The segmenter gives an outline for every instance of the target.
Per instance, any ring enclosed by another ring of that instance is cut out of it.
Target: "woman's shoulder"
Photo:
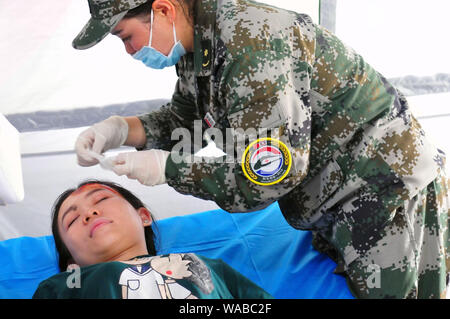
[[[291,56],[301,56],[301,53],[291,52],[293,50],[298,50],[302,47],[311,45],[315,40],[315,25],[311,18],[306,14],[291,11],[266,4],[247,1],[224,1],[217,11],[217,22],[216,26],[217,37],[222,41],[229,52],[234,53],[238,56],[242,55],[248,47],[248,52],[253,52],[270,50],[279,52],[284,51]]]

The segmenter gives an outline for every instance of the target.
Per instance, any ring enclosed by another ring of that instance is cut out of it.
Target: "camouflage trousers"
[[[397,211],[393,220],[385,228],[386,234],[389,234],[389,239],[385,241],[381,240],[375,246],[344,267],[348,285],[354,296],[358,298],[445,298],[450,272],[450,246],[449,225],[450,205],[449,190],[450,182],[445,175],[444,171],[439,176],[416,196]]]

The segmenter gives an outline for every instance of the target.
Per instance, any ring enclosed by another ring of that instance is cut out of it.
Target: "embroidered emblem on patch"
[[[291,153],[285,144],[278,140],[270,138],[261,138],[250,144],[245,151],[242,158],[242,168],[247,178],[254,183],[259,185],[266,186],[277,184],[286,177],[290,170],[292,162]]]

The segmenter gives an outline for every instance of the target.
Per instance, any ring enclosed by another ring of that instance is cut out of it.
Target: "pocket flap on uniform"
[[[281,126],[285,121],[285,116],[277,104],[269,108],[262,106],[250,106],[242,110],[229,114],[228,117],[229,122],[232,128],[236,129],[251,130],[266,129],[275,128]]]
[[[285,123],[285,115],[280,110],[278,106],[270,107],[270,112],[263,112],[265,108],[261,108],[261,111],[255,109],[255,107],[251,107],[232,113],[228,115],[228,120],[233,131],[233,136],[238,145],[245,144],[246,140],[252,141],[261,137],[268,137],[272,134],[277,137],[278,131],[273,131],[273,129],[277,129]]]

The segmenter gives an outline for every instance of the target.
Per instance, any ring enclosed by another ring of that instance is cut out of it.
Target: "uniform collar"
[[[194,67],[196,76],[210,76],[213,64],[214,32],[216,21],[217,0],[204,0],[200,1],[196,1],[194,12]]]

